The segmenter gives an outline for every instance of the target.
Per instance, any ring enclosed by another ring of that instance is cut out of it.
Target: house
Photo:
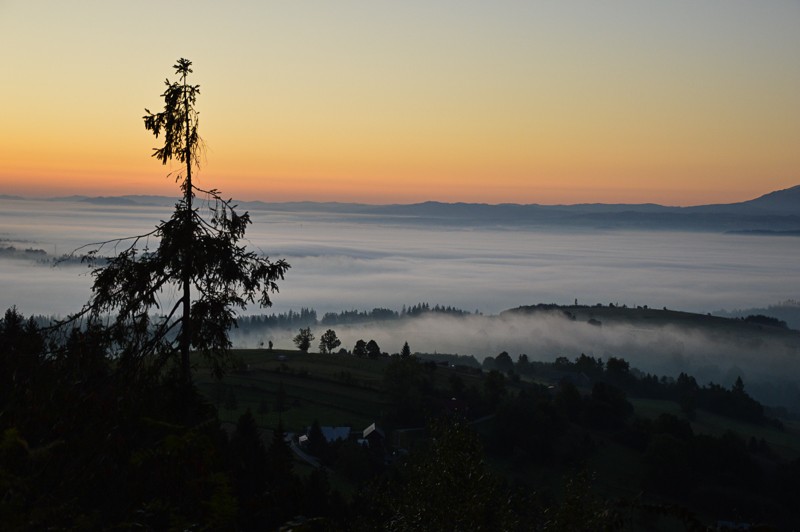
[[[359,444],[367,446],[373,449],[383,449],[384,447],[385,435],[383,431],[377,427],[374,422],[362,431],[362,437],[358,441]]]
[[[348,440],[351,436],[351,427],[342,427],[320,426],[320,431],[327,444],[330,444],[340,440]],[[311,433],[311,426],[306,427],[306,432],[298,437],[298,443],[302,446],[307,446],[309,443],[309,437]]]

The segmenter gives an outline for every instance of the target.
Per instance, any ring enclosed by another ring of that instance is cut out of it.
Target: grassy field
[[[748,441],[752,436],[758,440],[763,438],[774,453],[786,460],[792,460],[800,457],[800,428],[796,422],[784,422],[784,430],[769,426],[756,425],[732,419],[701,410],[697,410],[695,417],[691,422],[692,429],[697,434],[705,434],[718,436],[728,431],[735,432]],[[629,398],[635,409],[636,415],[649,418],[654,418],[663,413],[671,414],[680,418],[684,417],[678,404],[672,401],[649,399]]]
[[[288,432],[301,432],[316,419],[323,425],[347,425],[359,430],[378,420],[384,408],[385,400],[381,387],[386,360],[372,360],[334,355],[305,354],[295,351],[239,350],[233,352],[240,369],[231,372],[220,382],[216,382],[208,372],[200,372],[196,378],[198,388],[217,406],[222,421],[235,423],[239,416],[249,407],[261,427],[276,428],[280,418]],[[278,411],[278,397],[281,386],[285,392],[284,411]]]

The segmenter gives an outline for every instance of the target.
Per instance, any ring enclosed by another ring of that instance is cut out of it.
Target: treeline
[[[0,257],[11,258],[29,258],[38,260],[48,255],[44,250],[31,248],[19,249],[13,246],[0,246]]]
[[[454,316],[466,316],[473,313],[451,306],[436,305],[432,306],[428,303],[418,303],[408,307],[404,305],[400,311],[384,308],[374,308],[368,311],[364,310],[346,310],[339,312],[331,312],[325,313],[320,320],[315,309],[303,308],[298,312],[291,310],[285,313],[275,313],[267,315],[259,315],[245,316],[238,318],[238,328],[246,332],[251,329],[274,328],[292,328],[316,326],[329,326],[395,320],[410,317],[416,317],[428,314],[444,314]]]
[[[316,309],[302,308],[299,312],[291,310],[285,313],[279,313],[244,316],[237,318],[238,328],[244,330],[266,328],[285,328],[306,327],[318,324]]]
[[[765,325],[779,328],[787,330],[789,329],[787,322],[779,319],[761,314],[755,315],[749,315],[742,320],[749,323],[761,325]]]
[[[64,254],[59,257],[53,256],[46,251],[40,248],[18,248],[12,245],[8,245],[4,246],[0,245],[0,258],[15,259],[21,259],[33,261],[39,264],[54,265],[72,265],[83,264],[84,260],[81,257],[70,254]],[[108,261],[107,257],[96,256],[98,263]]]
[[[772,319],[778,320],[778,324],[773,322],[767,324],[782,327],[781,323],[785,323],[787,327],[800,331],[800,302],[792,299],[787,300],[765,307],[755,308],[739,309],[730,311],[720,310],[713,312],[714,315],[735,319],[742,319],[746,320],[751,317],[755,317],[758,321],[758,316],[765,316]]]

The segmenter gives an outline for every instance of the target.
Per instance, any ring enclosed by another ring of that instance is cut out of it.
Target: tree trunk
[[[192,164],[191,127],[188,97],[184,89],[185,136],[186,134],[185,150],[186,176],[184,198],[186,204],[185,237],[183,253],[182,277],[183,299],[183,319],[180,344],[181,356],[181,381],[188,386],[191,382],[190,352],[192,332],[191,307],[191,274],[192,266],[191,253],[193,228],[192,227],[192,201],[193,197],[192,188],[192,178],[191,174]],[[187,81],[184,76],[184,87]]]

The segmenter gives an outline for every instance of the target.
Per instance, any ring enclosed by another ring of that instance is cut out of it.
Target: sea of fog
[[[357,218],[310,212],[278,213],[251,211],[253,223],[247,234],[251,246],[274,258],[284,258],[292,265],[270,311],[279,312],[307,307],[322,313],[350,309],[394,308],[425,302],[493,314],[512,307],[540,302],[570,304],[620,303],[700,312],[767,305],[799,296],[800,248],[795,238],[704,233],[541,229],[490,227],[427,227],[365,216]],[[161,207],[98,206],[84,203],[0,199],[0,247],[35,248],[57,256],[91,242],[145,233],[170,214],[170,209]],[[66,314],[77,309],[89,296],[91,279],[83,266],[57,266],[21,259],[3,260],[0,272],[0,308],[15,306],[25,314]]]
[[[440,315],[418,320],[335,327],[344,347],[351,348],[358,339],[374,338],[386,352],[397,352],[406,340],[414,351],[475,355],[478,359],[504,351],[549,361],[559,354],[573,358],[582,352],[601,357],[622,356],[644,370],[674,375],[686,369],[702,379],[731,384],[737,375],[744,375],[764,399],[776,404],[800,405],[800,392],[794,382],[800,373],[798,347],[775,344],[744,345],[735,338],[712,338],[696,332],[666,328],[647,330],[609,326],[600,329],[551,316],[517,318],[495,316],[503,310],[534,303],[643,305],[704,313],[722,309],[761,307],[789,299],[800,299],[800,246],[795,238],[687,232],[534,229],[514,227],[423,226],[398,219],[344,216],[327,213],[251,211],[253,223],[248,232],[248,245],[274,258],[284,258],[292,265],[271,309],[249,308],[248,313],[266,313],[313,308],[319,313],[382,307],[396,310],[422,302],[481,312],[463,320]],[[77,310],[90,296],[91,277],[86,267],[76,263],[52,266],[52,259],[91,242],[146,233],[171,213],[168,207],[100,206],[76,202],[4,199],[0,201],[0,248],[41,249],[48,255],[37,259],[0,254],[0,309],[16,306],[23,314],[64,315]],[[234,343],[247,348],[272,339],[277,347],[291,348],[292,330],[234,335]],[[174,289],[161,295],[164,306],[177,295]],[[113,245],[102,252],[113,253]]]

